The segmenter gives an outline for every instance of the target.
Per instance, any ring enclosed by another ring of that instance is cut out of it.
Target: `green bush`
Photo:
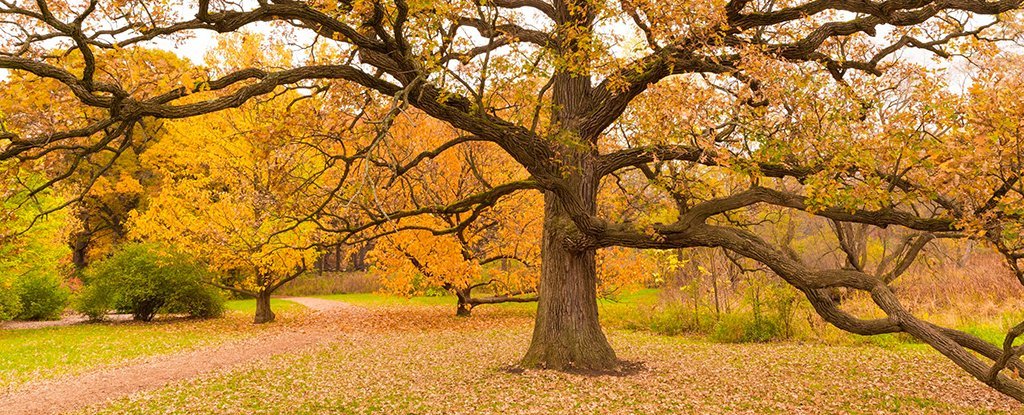
[[[173,299],[167,303],[165,312],[187,314],[194,317],[207,318],[217,317],[223,314],[224,310],[224,300],[218,289],[202,284],[190,286],[177,292]]]
[[[203,284],[206,274],[205,268],[189,257],[166,247],[154,244],[128,244],[108,258],[92,265],[85,273],[85,287],[77,300],[76,309],[94,319],[100,318],[110,310],[129,313],[137,320],[150,321],[157,313],[183,313],[198,317],[213,317],[223,313],[223,300],[218,291]]]
[[[684,305],[671,305],[658,308],[648,315],[648,327],[652,332],[664,335],[675,336],[690,333],[697,333],[702,332],[702,328],[707,322],[711,321],[711,317],[702,314],[698,314],[688,306]]]
[[[70,292],[62,280],[67,273],[65,258],[70,254],[70,249],[64,238],[69,219],[67,210],[50,214],[40,215],[45,206],[51,206],[61,200],[50,189],[39,193],[24,191],[16,191],[0,202],[0,209],[5,212],[4,219],[0,225],[0,267],[0,320],[19,319],[51,319],[59,317],[67,304]],[[26,178],[28,186],[41,185],[46,179],[40,176],[29,174]]]
[[[86,315],[93,320],[99,320],[103,318],[105,314],[114,307],[116,290],[98,283],[94,285],[88,285],[83,288],[73,302],[73,307],[79,312]]]
[[[14,283],[0,279],[0,321],[5,321],[10,320],[17,316],[21,311],[21,302],[15,290]]]
[[[799,304],[796,290],[788,285],[779,284],[772,287],[769,298],[767,300],[767,304],[772,312],[774,320],[777,324],[780,331],[780,336],[784,338],[791,338],[796,335],[795,318]]]
[[[715,325],[711,335],[711,340],[722,343],[739,343],[766,342],[783,338],[783,331],[779,322],[772,319],[759,318],[746,314],[723,314]]]
[[[28,274],[18,279],[14,285],[20,303],[21,309],[15,318],[21,320],[47,320],[58,319],[68,304],[70,291],[62,282],[59,276],[50,274]]]
[[[54,274],[34,273],[20,275],[17,279],[11,278],[0,280],[0,321],[13,320],[46,320],[59,318],[69,301],[70,291],[62,282],[59,276]]]
[[[690,305],[674,303],[663,303],[654,305],[648,305],[644,304],[607,307],[601,310],[602,323],[610,327],[636,331],[648,331],[658,334],[670,336],[676,336],[690,334],[703,334],[708,332],[712,327],[715,321],[715,316],[702,310],[698,315]]]

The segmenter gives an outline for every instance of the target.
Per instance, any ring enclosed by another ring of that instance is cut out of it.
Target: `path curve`
[[[244,363],[267,359],[280,354],[298,352],[336,339],[340,331],[336,324],[305,324],[297,327],[284,327],[252,337],[186,352],[150,357],[131,365],[97,370],[74,376],[27,384],[0,396],[0,411],[5,415],[45,415],[69,412],[143,391],[156,389],[176,382],[227,369]],[[297,297],[286,299],[301,304],[313,310],[311,318],[315,321],[330,316],[329,323],[348,317],[357,318],[368,311],[364,308],[336,301],[313,298]]]
[[[309,297],[283,297],[282,300],[294,302],[304,306],[316,312],[334,312],[338,311],[359,312],[365,311],[365,308],[340,301],[317,298]]]

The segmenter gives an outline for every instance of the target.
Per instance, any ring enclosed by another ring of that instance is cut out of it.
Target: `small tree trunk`
[[[69,244],[72,250],[72,261],[75,271],[82,271],[87,265],[87,258],[90,239],[90,235],[84,232],[73,234],[71,243]]]
[[[133,320],[147,322],[152,321],[161,307],[163,306],[164,301],[157,299],[147,299],[149,300],[144,300],[137,303],[132,311],[133,316]]]
[[[605,371],[617,369],[619,363],[599,324],[596,297],[596,273],[595,250],[569,251],[564,244],[567,231],[574,228],[554,196],[548,192],[545,197],[545,216],[542,252],[542,264],[537,315],[531,345],[521,363],[522,367],[562,370],[588,370]]]
[[[468,290],[456,290],[456,294],[458,301],[457,306],[457,310],[456,315],[460,317],[471,317],[472,304],[468,301],[470,300],[470,295]]]
[[[271,309],[270,301],[271,299],[271,293],[265,290],[257,293],[256,300],[256,310],[253,323],[258,324],[273,322],[276,316]]]
[[[717,268],[715,274],[712,274],[711,277],[714,300],[715,310],[715,316],[716,320],[720,319],[721,315],[719,292],[717,282]]]
[[[473,305],[468,301],[460,296],[459,299],[459,306],[456,310],[455,315],[459,317],[468,317],[472,316],[473,312]]]
[[[368,269],[367,259],[369,252],[374,248],[374,241],[371,240],[362,244],[353,254],[351,258],[351,271],[364,271]]]

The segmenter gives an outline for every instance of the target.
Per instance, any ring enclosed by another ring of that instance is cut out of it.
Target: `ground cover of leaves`
[[[233,370],[134,395],[82,411],[89,414],[186,414],[205,413],[228,414],[662,414],[1003,414],[1020,413],[1024,408],[967,376],[937,353],[918,347],[881,348],[874,346],[844,347],[787,343],[728,345],[687,338],[612,330],[608,336],[622,359],[643,363],[637,373],[595,376],[531,370],[510,370],[528,345],[531,319],[523,312],[498,309],[478,310],[470,320],[451,316],[451,307],[391,307],[375,309],[363,317],[314,322],[333,325],[339,334],[335,340],[309,352],[285,355],[241,366]]]

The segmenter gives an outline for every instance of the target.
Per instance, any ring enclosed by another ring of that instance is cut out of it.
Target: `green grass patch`
[[[219,343],[244,336],[254,330],[248,319],[233,316],[208,320],[175,320],[146,323],[128,322],[87,323],[68,326],[33,329],[0,330],[0,390],[30,381],[80,373],[90,369],[119,363],[142,357],[175,352]]]
[[[255,311],[255,299],[229,301],[224,305],[229,314],[222,318],[205,320],[195,319],[176,319],[151,322],[115,322],[85,323],[68,326],[33,329],[0,330],[0,391],[33,380],[77,374],[100,367],[118,364],[142,357],[179,352],[205,346],[211,346],[259,332],[264,327],[251,324],[252,315]],[[302,314],[306,307],[290,301],[274,299],[271,306],[281,320]]]
[[[397,296],[384,293],[349,293],[347,294],[319,295],[314,297],[325,299],[344,302],[365,307],[424,306],[441,306],[455,308],[457,304],[457,299],[454,295],[432,296],[417,296],[409,297]],[[607,298],[602,298],[598,300],[599,309],[602,316],[632,314],[638,313],[638,306],[654,305],[658,300],[659,289],[644,289]],[[506,303],[481,305],[480,308],[498,308],[515,312],[532,313],[536,311],[536,302],[532,303]]]
[[[597,299],[602,326],[608,329],[616,329],[645,332],[673,336],[683,335],[702,337],[721,343],[754,342],[780,339],[779,334],[767,329],[772,327],[756,324],[751,316],[736,314],[724,314],[717,317],[708,310],[701,309],[698,318],[694,319],[692,305],[665,305],[658,289],[642,289]],[[902,333],[873,336],[860,336],[829,328],[831,335],[821,339],[802,325],[791,334],[791,339],[799,341],[814,341],[837,345],[867,345],[885,348],[928,349],[929,347],[911,336]],[[344,302],[365,307],[427,306],[455,307],[457,300],[454,295],[405,297],[379,293],[353,293],[315,296],[320,298]],[[1008,315],[996,320],[961,325],[957,328],[994,344],[1001,345],[1005,333],[1019,315]],[[526,313],[535,313],[537,303],[507,303],[480,306],[484,308],[497,308]],[[806,318],[800,315],[798,323],[802,323]],[[776,325],[782,324],[772,320],[768,322]],[[229,310],[235,308],[229,302]],[[782,330],[775,326],[774,331]]]
[[[319,298],[343,302],[370,308],[379,307],[450,307],[454,314],[457,304],[457,299],[454,295],[432,296],[419,296],[407,297],[397,296],[381,293],[352,293],[350,294],[340,294],[315,296]],[[500,304],[489,304],[478,306],[482,308],[495,308],[517,312],[533,312],[536,308],[536,303],[502,303]]]
[[[654,305],[660,300],[660,289],[652,288],[647,288],[615,295],[612,295],[598,300],[599,306],[610,307],[636,305]]]

